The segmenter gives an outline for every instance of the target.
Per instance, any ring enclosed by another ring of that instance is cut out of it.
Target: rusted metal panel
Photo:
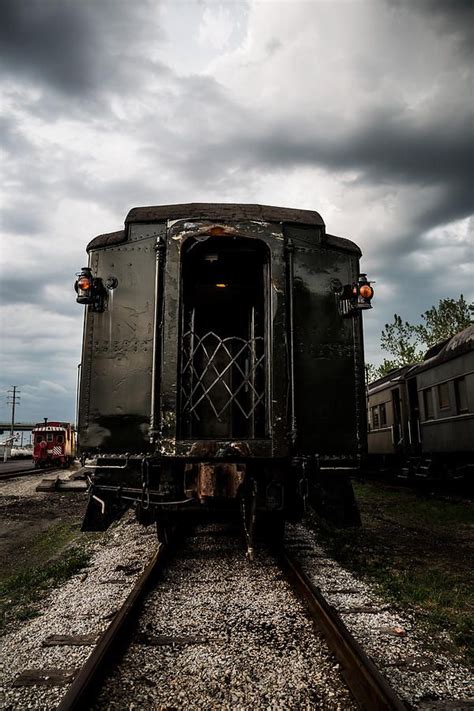
[[[178,439],[175,443],[175,455],[183,457],[192,461],[212,459],[213,460],[222,460],[234,458],[236,460],[246,461],[252,459],[269,459],[274,457],[274,446],[270,437],[267,439],[261,439],[247,440],[244,442],[233,440],[182,440]]]
[[[199,463],[198,470],[196,493],[200,500],[208,498],[235,498],[245,478],[245,465],[240,465],[228,463],[213,464],[209,463]]]
[[[286,280],[284,254],[284,239],[281,226],[256,223],[234,223],[230,225],[215,225],[210,221],[196,222],[181,221],[171,225],[168,230],[166,263],[164,273],[164,296],[163,313],[161,390],[160,405],[161,437],[159,441],[159,453],[169,456],[180,456],[182,449],[178,443],[177,413],[179,409],[178,377],[180,358],[180,323],[181,267],[183,245],[187,240],[204,241],[212,235],[214,227],[223,230],[223,234],[261,240],[268,248],[270,255],[270,271],[271,275],[268,299],[268,332],[267,340],[270,348],[268,369],[270,402],[268,401],[270,456],[281,457],[287,455],[286,390],[285,382],[287,353],[286,328]]]
[[[156,225],[150,224],[144,226],[149,227],[144,235],[141,223],[131,223],[127,230],[121,230],[100,235],[94,238],[87,246],[87,252],[97,249],[100,249],[122,243],[128,240],[136,240],[150,236],[153,236]],[[361,257],[361,250],[355,243],[350,240],[333,235],[325,234],[322,227],[318,224],[318,228],[308,235],[313,242],[324,240],[329,247],[334,247],[341,250],[353,252]],[[208,218],[211,216],[203,213],[200,218],[195,214],[190,215],[188,219],[195,219]],[[271,212],[265,211],[265,221],[271,222]],[[216,213],[224,222],[227,219],[224,214]],[[235,213],[235,217],[240,220],[243,220],[243,215]],[[168,220],[165,216],[159,219],[164,223]],[[297,211],[300,212],[310,212],[308,211]],[[287,222],[287,219],[281,221]],[[288,220],[288,224],[292,221]]]

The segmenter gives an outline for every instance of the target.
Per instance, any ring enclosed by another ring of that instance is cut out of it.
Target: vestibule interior
[[[183,438],[260,438],[266,436],[267,424],[267,317],[269,260],[267,247],[258,240],[220,236],[198,241],[192,240],[184,249],[182,260],[182,300],[180,394],[180,431]]]

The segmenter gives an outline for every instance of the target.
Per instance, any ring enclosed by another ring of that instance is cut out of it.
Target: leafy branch
[[[414,325],[409,323],[395,313],[393,323],[387,323],[382,331],[380,344],[382,349],[392,356],[390,359],[385,358],[381,366],[377,368],[371,364],[367,364],[367,372],[369,380],[384,376],[391,370],[416,363],[422,360],[426,350],[432,346],[450,338],[460,331],[466,328],[473,322],[474,310],[474,304],[466,302],[462,293],[458,299],[448,298],[440,300],[438,306],[433,306],[421,315],[422,323]]]

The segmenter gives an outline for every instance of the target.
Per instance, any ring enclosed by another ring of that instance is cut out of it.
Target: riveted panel
[[[156,236],[95,251],[91,256],[91,265],[94,276],[101,278],[104,284],[116,282],[115,288],[108,290],[104,312],[94,312],[89,309],[86,321],[86,344],[84,352],[81,401],[85,407],[81,407],[80,440],[82,449],[92,450],[105,448],[113,451],[144,450],[148,447],[148,431],[150,418],[151,380],[153,354],[155,294],[155,248]]]
[[[295,324],[294,348],[295,352],[296,408],[297,449],[302,453],[338,458],[359,455],[365,421],[363,393],[360,388],[360,379],[363,387],[363,353],[361,326],[359,313],[353,319],[341,318],[333,286],[337,279],[342,285],[356,281],[358,270],[358,255],[329,248],[325,245],[310,247],[297,236],[295,240],[294,274]]]

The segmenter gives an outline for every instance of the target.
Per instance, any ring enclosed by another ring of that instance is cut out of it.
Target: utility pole
[[[17,390],[18,386],[12,386],[12,389],[8,391],[7,400],[7,404],[12,404],[12,412],[11,425],[10,436],[13,437],[14,435],[15,411],[16,405],[20,403],[19,395],[20,391]]]

